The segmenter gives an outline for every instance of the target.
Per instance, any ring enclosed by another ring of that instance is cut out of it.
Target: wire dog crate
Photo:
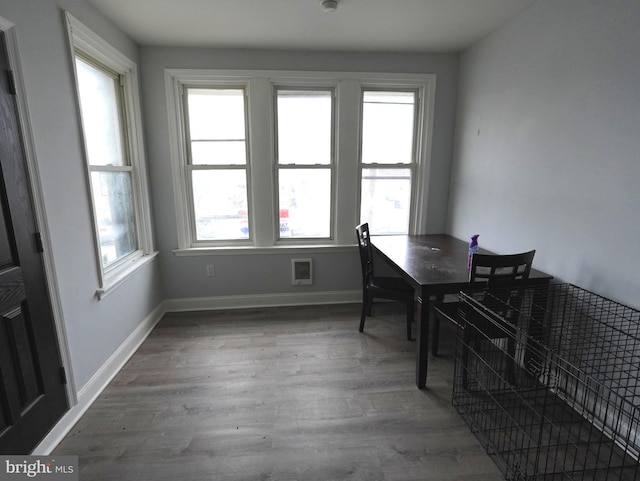
[[[640,481],[640,312],[570,284],[546,286],[494,289],[473,293],[460,293],[460,315],[464,320],[464,328],[459,329],[456,347],[453,404],[502,471],[506,479],[534,481],[551,480],[607,480]]]

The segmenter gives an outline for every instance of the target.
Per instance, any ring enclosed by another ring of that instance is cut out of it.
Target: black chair
[[[356,227],[362,271],[363,296],[361,318],[359,331],[363,332],[366,316],[371,315],[373,300],[375,298],[380,298],[405,302],[407,314],[407,339],[411,340],[412,323],[414,319],[414,290],[409,284],[399,277],[379,277],[374,275],[373,251],[370,241],[370,236],[368,223],[363,223]]]
[[[528,280],[535,252],[535,250],[517,254],[503,255],[473,254],[469,275],[469,281],[486,281],[486,287],[495,288],[507,287]],[[459,308],[459,302],[440,302],[434,304],[432,311],[433,330],[432,335],[432,354],[437,356],[439,345],[440,323],[442,320],[452,327],[463,328],[458,314]]]

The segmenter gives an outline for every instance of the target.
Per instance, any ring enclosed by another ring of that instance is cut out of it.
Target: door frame
[[[18,53],[18,45],[15,24],[0,15],[0,31],[4,31],[9,62],[13,75],[16,92],[16,104],[26,166],[26,170],[30,183],[29,188],[33,203],[34,214],[37,228],[41,235],[44,252],[42,253],[44,273],[49,295],[59,351],[62,364],[66,372],[66,392],[70,409],[78,403],[69,347],[59,290],[56,281],[55,265],[53,259],[50,238],[50,233],[47,222],[45,204],[42,192],[42,186],[35,151],[35,146],[26,97],[26,89]]]

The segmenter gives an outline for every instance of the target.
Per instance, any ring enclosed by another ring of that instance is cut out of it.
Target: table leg
[[[422,389],[426,386],[426,382],[428,359],[429,331],[429,311],[430,307],[429,296],[422,292],[417,301],[417,319],[416,352],[416,383],[418,388]]]

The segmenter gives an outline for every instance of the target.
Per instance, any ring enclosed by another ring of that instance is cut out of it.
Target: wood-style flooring
[[[167,314],[121,371],[53,453],[79,455],[81,481],[210,480],[239,481],[436,480],[500,481],[504,478],[451,405],[453,360],[451,340],[442,332],[441,356],[430,360],[426,391],[415,386],[415,343],[406,340],[403,306],[391,303],[375,304],[373,317],[367,319],[364,333],[358,333],[360,305],[272,308]]]

